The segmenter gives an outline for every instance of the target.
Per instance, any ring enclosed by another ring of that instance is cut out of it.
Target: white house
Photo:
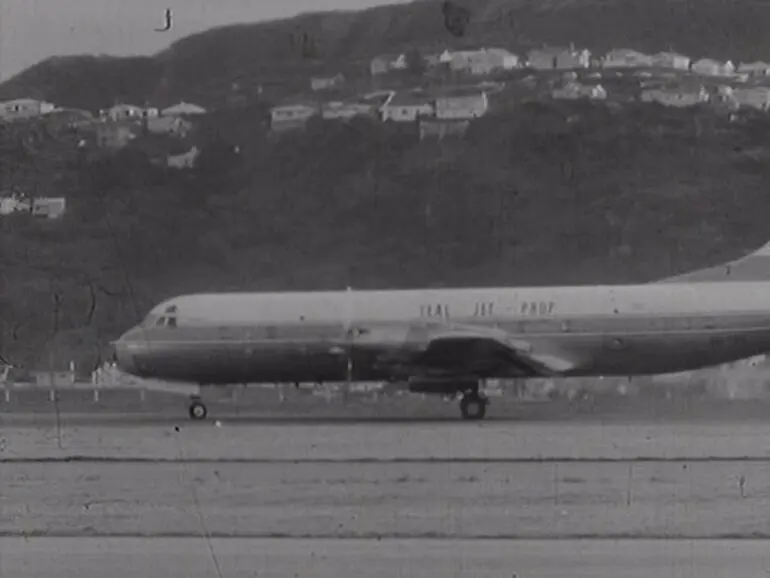
[[[517,68],[519,64],[519,57],[504,49],[498,48],[483,49],[468,51],[459,51],[451,53],[450,68],[457,71],[462,71],[477,75],[482,75],[489,74],[498,70],[511,70]]]
[[[405,93],[395,93],[380,109],[382,121],[407,122],[413,122],[422,116],[432,116],[434,113],[434,107],[429,96],[423,94]]]
[[[486,114],[489,108],[488,98],[485,91],[467,94],[449,94],[437,96],[435,100],[435,115],[437,119],[468,119],[477,118]]]
[[[642,102],[657,102],[665,106],[684,107],[694,106],[700,103],[708,102],[710,99],[710,95],[702,86],[695,89],[679,87],[681,88],[666,88],[652,89],[643,91],[640,98]]]
[[[738,88],[733,89],[732,96],[737,103],[742,108],[752,108],[764,111],[770,110],[770,88],[761,86],[756,87]]]
[[[576,82],[569,82],[564,87],[554,90],[552,94],[553,98],[562,99],[574,99],[587,98],[595,100],[603,100],[607,98],[607,91],[600,85],[582,85]]]
[[[55,110],[55,105],[49,102],[26,98],[22,98],[0,103],[0,119],[9,121],[23,119],[38,117],[49,113]]]
[[[0,197],[0,215],[9,215],[15,212],[24,211],[30,212],[31,208],[31,201],[28,200],[16,195],[6,196]]]
[[[47,198],[35,198],[32,202],[32,215],[39,217],[44,217],[50,219],[56,219],[62,217],[66,210],[66,199],[61,197],[59,198]]]
[[[652,66],[653,58],[650,56],[634,50],[625,48],[615,49],[607,53],[601,60],[601,66],[604,68],[624,68],[647,67]]]
[[[44,217],[50,219],[56,219],[61,217],[66,211],[66,199],[62,197],[54,198],[47,197],[29,198],[14,194],[10,196],[0,198],[0,215],[8,215],[19,212],[26,212],[38,217]]]
[[[144,109],[145,108],[129,104],[117,104],[110,108],[100,111],[100,116],[103,118],[108,118],[117,121],[131,119],[141,119],[144,115]]]
[[[370,103],[352,102],[329,102],[322,106],[321,114],[324,119],[332,119],[345,120],[360,116],[372,116],[376,110],[376,106]]]
[[[691,63],[691,59],[687,56],[673,52],[660,52],[652,56],[652,62],[653,66],[678,70],[689,70]]]
[[[161,111],[161,116],[174,116],[197,115],[206,113],[206,109],[200,106],[182,101],[181,102],[166,108]]]
[[[748,63],[742,63],[738,66],[737,71],[739,73],[744,73],[753,76],[763,77],[770,76],[770,64],[760,61]]]
[[[290,129],[304,127],[308,120],[319,113],[319,108],[313,105],[299,103],[295,104],[289,104],[273,107],[270,112],[271,116],[271,129],[275,131],[288,130]]]
[[[572,46],[568,48],[560,47],[547,47],[532,49],[527,54],[527,65],[532,68],[538,70],[552,70],[556,69],[561,70],[580,69],[589,68],[591,60],[591,54],[589,50],[585,49],[576,49]]]
[[[692,72],[707,76],[729,76],[735,72],[735,67],[731,61],[722,62],[711,59],[705,58],[694,62],[691,67]]]
[[[520,64],[520,59],[518,55],[512,53],[506,49],[498,48],[488,48],[486,51],[489,58],[502,69],[506,70],[510,70],[518,68]]]

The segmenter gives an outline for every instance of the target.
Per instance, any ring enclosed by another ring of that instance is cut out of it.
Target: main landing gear
[[[188,411],[190,418],[194,420],[204,420],[207,416],[207,409],[205,405],[199,397],[194,396],[190,398],[190,403]]]
[[[489,404],[489,399],[478,391],[477,387],[476,389],[464,392],[460,402],[460,408],[463,419],[470,420],[481,420],[485,417],[487,405]]]

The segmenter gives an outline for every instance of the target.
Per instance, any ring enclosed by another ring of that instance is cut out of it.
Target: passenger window
[[[157,321],[155,325],[159,327],[162,326],[164,326],[166,321],[166,317],[161,316]]]
[[[176,317],[169,317],[168,319],[167,326],[171,328],[176,328],[177,326],[177,321]]]

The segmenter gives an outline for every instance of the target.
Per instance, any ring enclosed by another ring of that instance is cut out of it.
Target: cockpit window
[[[157,327],[162,327],[177,328],[177,320],[175,316],[160,316],[156,321],[154,325]]]
[[[156,322],[158,316],[155,314],[148,314],[143,321],[142,320],[141,326],[146,328],[154,326]]]
[[[167,311],[165,315],[154,314],[152,313],[148,314],[141,324],[141,326],[146,328],[155,327],[162,327],[177,328],[177,317],[175,309],[173,306],[173,311]]]

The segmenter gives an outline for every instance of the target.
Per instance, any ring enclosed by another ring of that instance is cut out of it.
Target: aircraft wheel
[[[465,395],[464,395],[460,402],[460,407],[463,418],[469,420],[480,420],[484,418],[486,413],[486,408],[489,402],[488,400],[477,393],[470,393]]]
[[[207,414],[207,409],[205,405],[199,400],[192,400],[189,409],[189,414],[191,419],[196,420],[201,420],[206,418]]]

